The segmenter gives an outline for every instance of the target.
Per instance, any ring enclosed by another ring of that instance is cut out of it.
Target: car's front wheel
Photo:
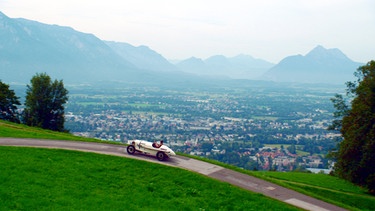
[[[158,152],[157,155],[156,154],[158,160],[161,161],[165,160],[166,158],[166,156],[164,152]]]
[[[129,145],[127,148],[128,155],[129,154],[134,154],[135,152],[136,151],[134,146],[133,145]]]

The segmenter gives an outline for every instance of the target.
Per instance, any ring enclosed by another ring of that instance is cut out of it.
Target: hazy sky
[[[137,46],[142,45],[148,46],[168,59],[184,59],[194,56],[204,59],[210,56],[220,54],[230,57],[240,54],[245,54],[260,58],[276,63],[287,56],[299,54],[304,55],[318,44],[328,48],[338,48],[354,61],[365,62],[375,59],[375,0],[233,0],[229,1],[219,0],[131,0],[66,0],[62,1],[40,0],[0,0],[0,11],[12,18],[20,17],[45,23],[66,26],[70,26],[79,31],[91,33],[104,40],[124,42]]]

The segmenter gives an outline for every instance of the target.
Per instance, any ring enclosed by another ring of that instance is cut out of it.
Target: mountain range
[[[355,62],[350,59],[337,48],[331,49],[327,49],[319,45],[304,56],[300,55],[290,56],[285,58],[265,73],[260,79],[281,82],[295,82],[310,83],[314,82],[321,83],[335,83],[337,84],[353,80],[354,78],[354,72],[358,67],[364,65],[361,63]]]
[[[44,24],[39,22],[20,18],[10,18],[0,12],[0,80],[9,83],[28,83],[32,76],[41,72],[45,72],[53,78],[62,79],[67,83],[78,84],[87,83],[92,84],[102,81],[113,81],[133,83],[173,83],[177,84],[190,83],[198,84],[204,81],[210,81],[214,78],[219,79],[238,79],[267,80],[279,82],[337,83],[343,83],[353,78],[354,71],[362,64],[352,61],[338,49],[326,49],[322,46],[318,46],[304,56],[300,55],[287,57],[277,64],[273,64],[264,60],[241,54],[230,58],[220,55],[215,55],[204,60],[193,57],[173,64],[158,53],[146,46],[140,46],[136,47],[126,43],[101,40],[92,34],[79,32],[70,27]]]
[[[261,59],[256,59],[248,55],[241,54],[234,57],[229,58],[222,55],[218,55],[212,56],[204,60],[197,58],[193,57],[179,62],[175,65],[182,71],[196,74],[201,75],[228,77],[235,79],[255,79],[259,77],[263,74],[275,64],[271,63]]]
[[[105,43],[115,51],[119,55],[124,59],[134,64],[137,68],[145,70],[160,71],[176,71],[179,69],[174,65],[172,64],[166,59],[163,56],[146,46],[140,46],[136,47],[129,44],[125,43],[110,41],[105,41]]]

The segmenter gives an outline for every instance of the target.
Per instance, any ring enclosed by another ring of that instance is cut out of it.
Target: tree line
[[[65,88],[62,80],[52,80],[50,76],[45,73],[35,74],[30,81],[30,85],[27,85],[26,98],[23,109],[17,109],[21,104],[18,97],[13,90],[10,89],[8,84],[6,84],[0,81],[0,119],[13,122],[25,124],[29,126],[63,132],[67,131],[64,127],[65,120],[64,115],[64,105],[68,99],[68,90]]]

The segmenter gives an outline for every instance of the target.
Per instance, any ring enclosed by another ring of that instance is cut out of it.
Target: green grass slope
[[[303,173],[295,172],[264,172],[261,171],[257,172],[251,172],[251,175],[255,176],[297,191],[316,198],[345,208],[351,210],[375,210],[375,197],[368,194],[367,190],[354,185],[349,182],[333,176],[322,174]]]
[[[334,176],[323,174],[318,174],[298,172],[285,172],[263,171],[249,171],[230,165],[221,163],[213,160],[209,160],[205,158],[195,157],[195,158],[218,165],[265,180],[310,196],[336,205],[351,210],[375,210],[375,196],[368,194],[367,190],[357,186],[349,182]],[[186,155],[193,158],[194,156]]]
[[[0,175],[0,210],[299,210],[294,207],[259,194],[250,192],[222,182],[191,172],[181,169],[169,167],[159,164],[113,156],[64,150],[0,146],[0,164],[1,168]],[[47,139],[94,141],[73,136],[69,134],[49,131],[6,122],[0,121],[0,137],[36,138]]]
[[[99,141],[95,139],[91,139],[80,137],[75,136],[69,133],[65,133],[57,132],[49,130],[44,130],[40,128],[32,127],[27,126],[22,124],[17,124],[5,121],[0,120],[0,137],[4,137],[25,138],[46,139],[59,140],[67,140],[84,141],[88,141],[99,142]]]
[[[0,162],[0,210],[299,210],[291,206],[255,193],[250,192],[216,180],[191,172],[181,169],[169,167],[159,164],[154,164],[143,161],[99,154],[53,149],[41,149],[22,147],[8,147],[2,146],[0,150],[1,157]]]
[[[37,149],[9,147],[0,147],[0,167],[0,210],[33,208],[52,209],[109,209],[148,210],[152,209],[183,210],[230,210],[234,209],[255,210],[288,210],[293,208],[278,201],[228,185],[188,171],[130,159],[88,153],[59,150]],[[374,210],[375,204],[375,197],[367,194],[365,190],[332,176],[320,174],[245,171],[236,169],[243,172],[278,184],[351,210]],[[93,141],[97,140],[78,137],[65,133],[59,133],[0,121],[0,137],[37,138],[43,139]]]

